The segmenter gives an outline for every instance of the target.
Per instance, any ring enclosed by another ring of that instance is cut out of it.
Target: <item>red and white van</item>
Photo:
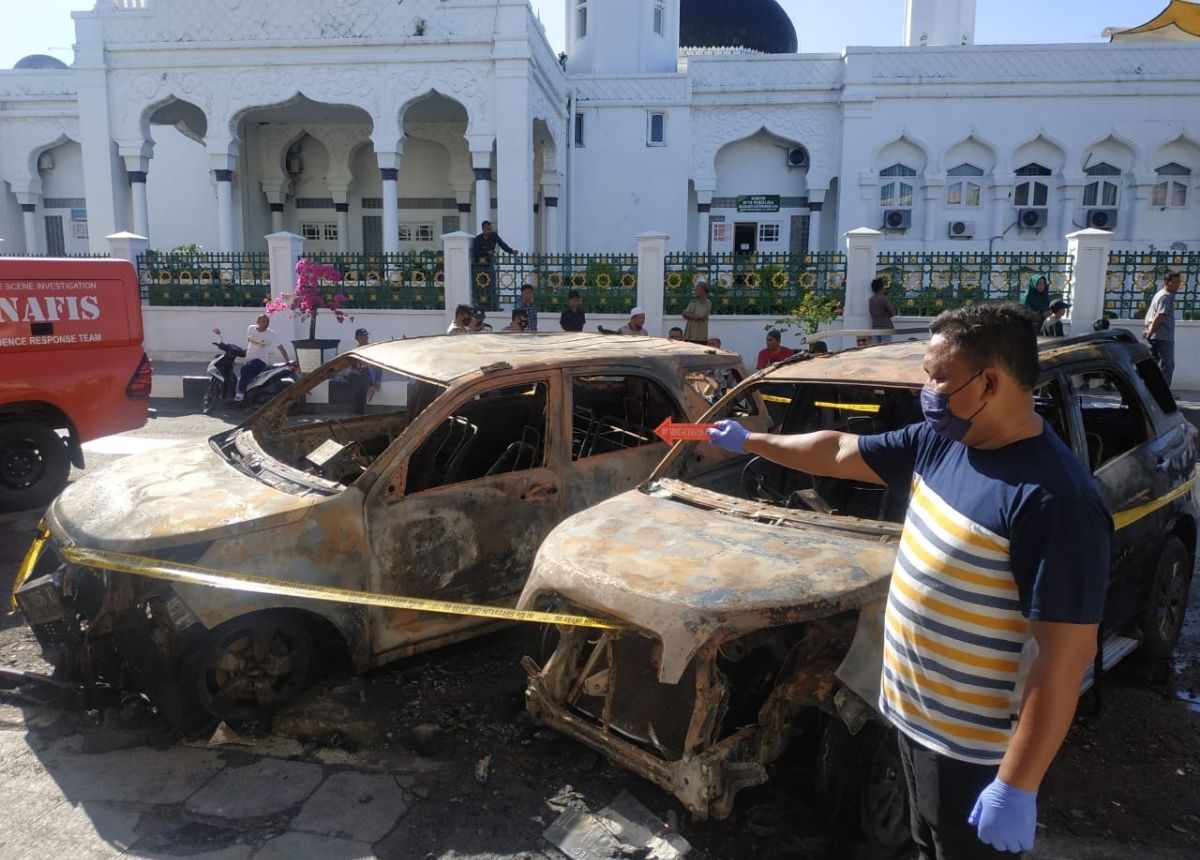
[[[66,485],[71,463],[83,468],[82,442],[139,427],[146,423],[151,385],[151,364],[143,349],[143,326],[136,270],[129,261],[101,259],[0,258],[0,511],[46,506]]]

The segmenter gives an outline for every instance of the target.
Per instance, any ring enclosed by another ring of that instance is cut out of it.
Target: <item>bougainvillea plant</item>
[[[322,308],[329,308],[340,324],[348,318],[342,309],[349,297],[338,291],[327,295],[327,290],[342,283],[342,274],[335,266],[301,257],[295,266],[296,280],[294,293],[282,293],[264,302],[268,315],[288,311],[309,322],[309,339],[315,339],[317,313]]]

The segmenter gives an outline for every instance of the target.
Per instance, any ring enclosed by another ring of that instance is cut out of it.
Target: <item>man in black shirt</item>
[[[560,319],[560,328],[566,332],[581,332],[586,322],[585,312],[581,309],[581,297],[578,290],[571,290],[568,295],[568,307],[561,312]]]
[[[508,246],[494,230],[491,221],[483,221],[482,232],[473,239],[470,251],[471,255],[473,282],[477,290],[486,295],[488,307],[493,310],[498,307],[499,301],[496,266],[494,260],[495,249],[498,244],[508,254],[516,256],[518,252]],[[487,275],[486,279],[480,278],[480,274]]]

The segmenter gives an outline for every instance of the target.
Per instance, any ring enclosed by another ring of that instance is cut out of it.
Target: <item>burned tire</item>
[[[907,791],[895,731],[875,721],[868,721],[857,735],[852,735],[841,720],[835,717],[829,720],[821,738],[815,775],[817,796],[822,800],[837,827],[847,834],[856,835],[872,846],[898,850],[910,843],[911,837]]]
[[[0,424],[0,511],[12,511],[46,507],[63,489],[67,483],[70,470],[70,460],[65,443],[50,426],[31,421],[14,421]]]
[[[186,666],[187,678],[199,704],[215,718],[234,721],[254,719],[278,710],[306,688],[313,677],[314,652],[312,636],[303,620],[288,612],[265,612],[230,620],[211,630]]]
[[[223,383],[216,378],[212,378],[204,393],[201,410],[203,414],[207,415],[212,413],[220,402],[223,390]]]
[[[1142,641],[1139,656],[1148,661],[1159,661],[1168,659],[1173,651],[1183,626],[1192,574],[1193,559],[1178,536],[1171,535],[1166,538],[1157,560],[1149,593],[1141,615]]]

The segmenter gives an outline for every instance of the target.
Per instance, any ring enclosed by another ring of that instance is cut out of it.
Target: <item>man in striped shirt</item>
[[[923,859],[997,858],[1033,848],[1037,790],[1073,719],[1081,678],[1093,659],[1106,594],[1112,521],[1087,469],[1034,410],[1032,391],[1039,373],[1033,317],[1017,304],[978,304],[942,314],[933,321],[924,364],[929,379],[920,396],[925,422],[887,433],[862,437],[831,431],[785,436],[749,433],[734,422],[720,422],[709,438],[726,449],[756,454],[800,471],[884,484],[910,497],[887,604],[880,708],[898,730],[911,807],[912,832]]]

